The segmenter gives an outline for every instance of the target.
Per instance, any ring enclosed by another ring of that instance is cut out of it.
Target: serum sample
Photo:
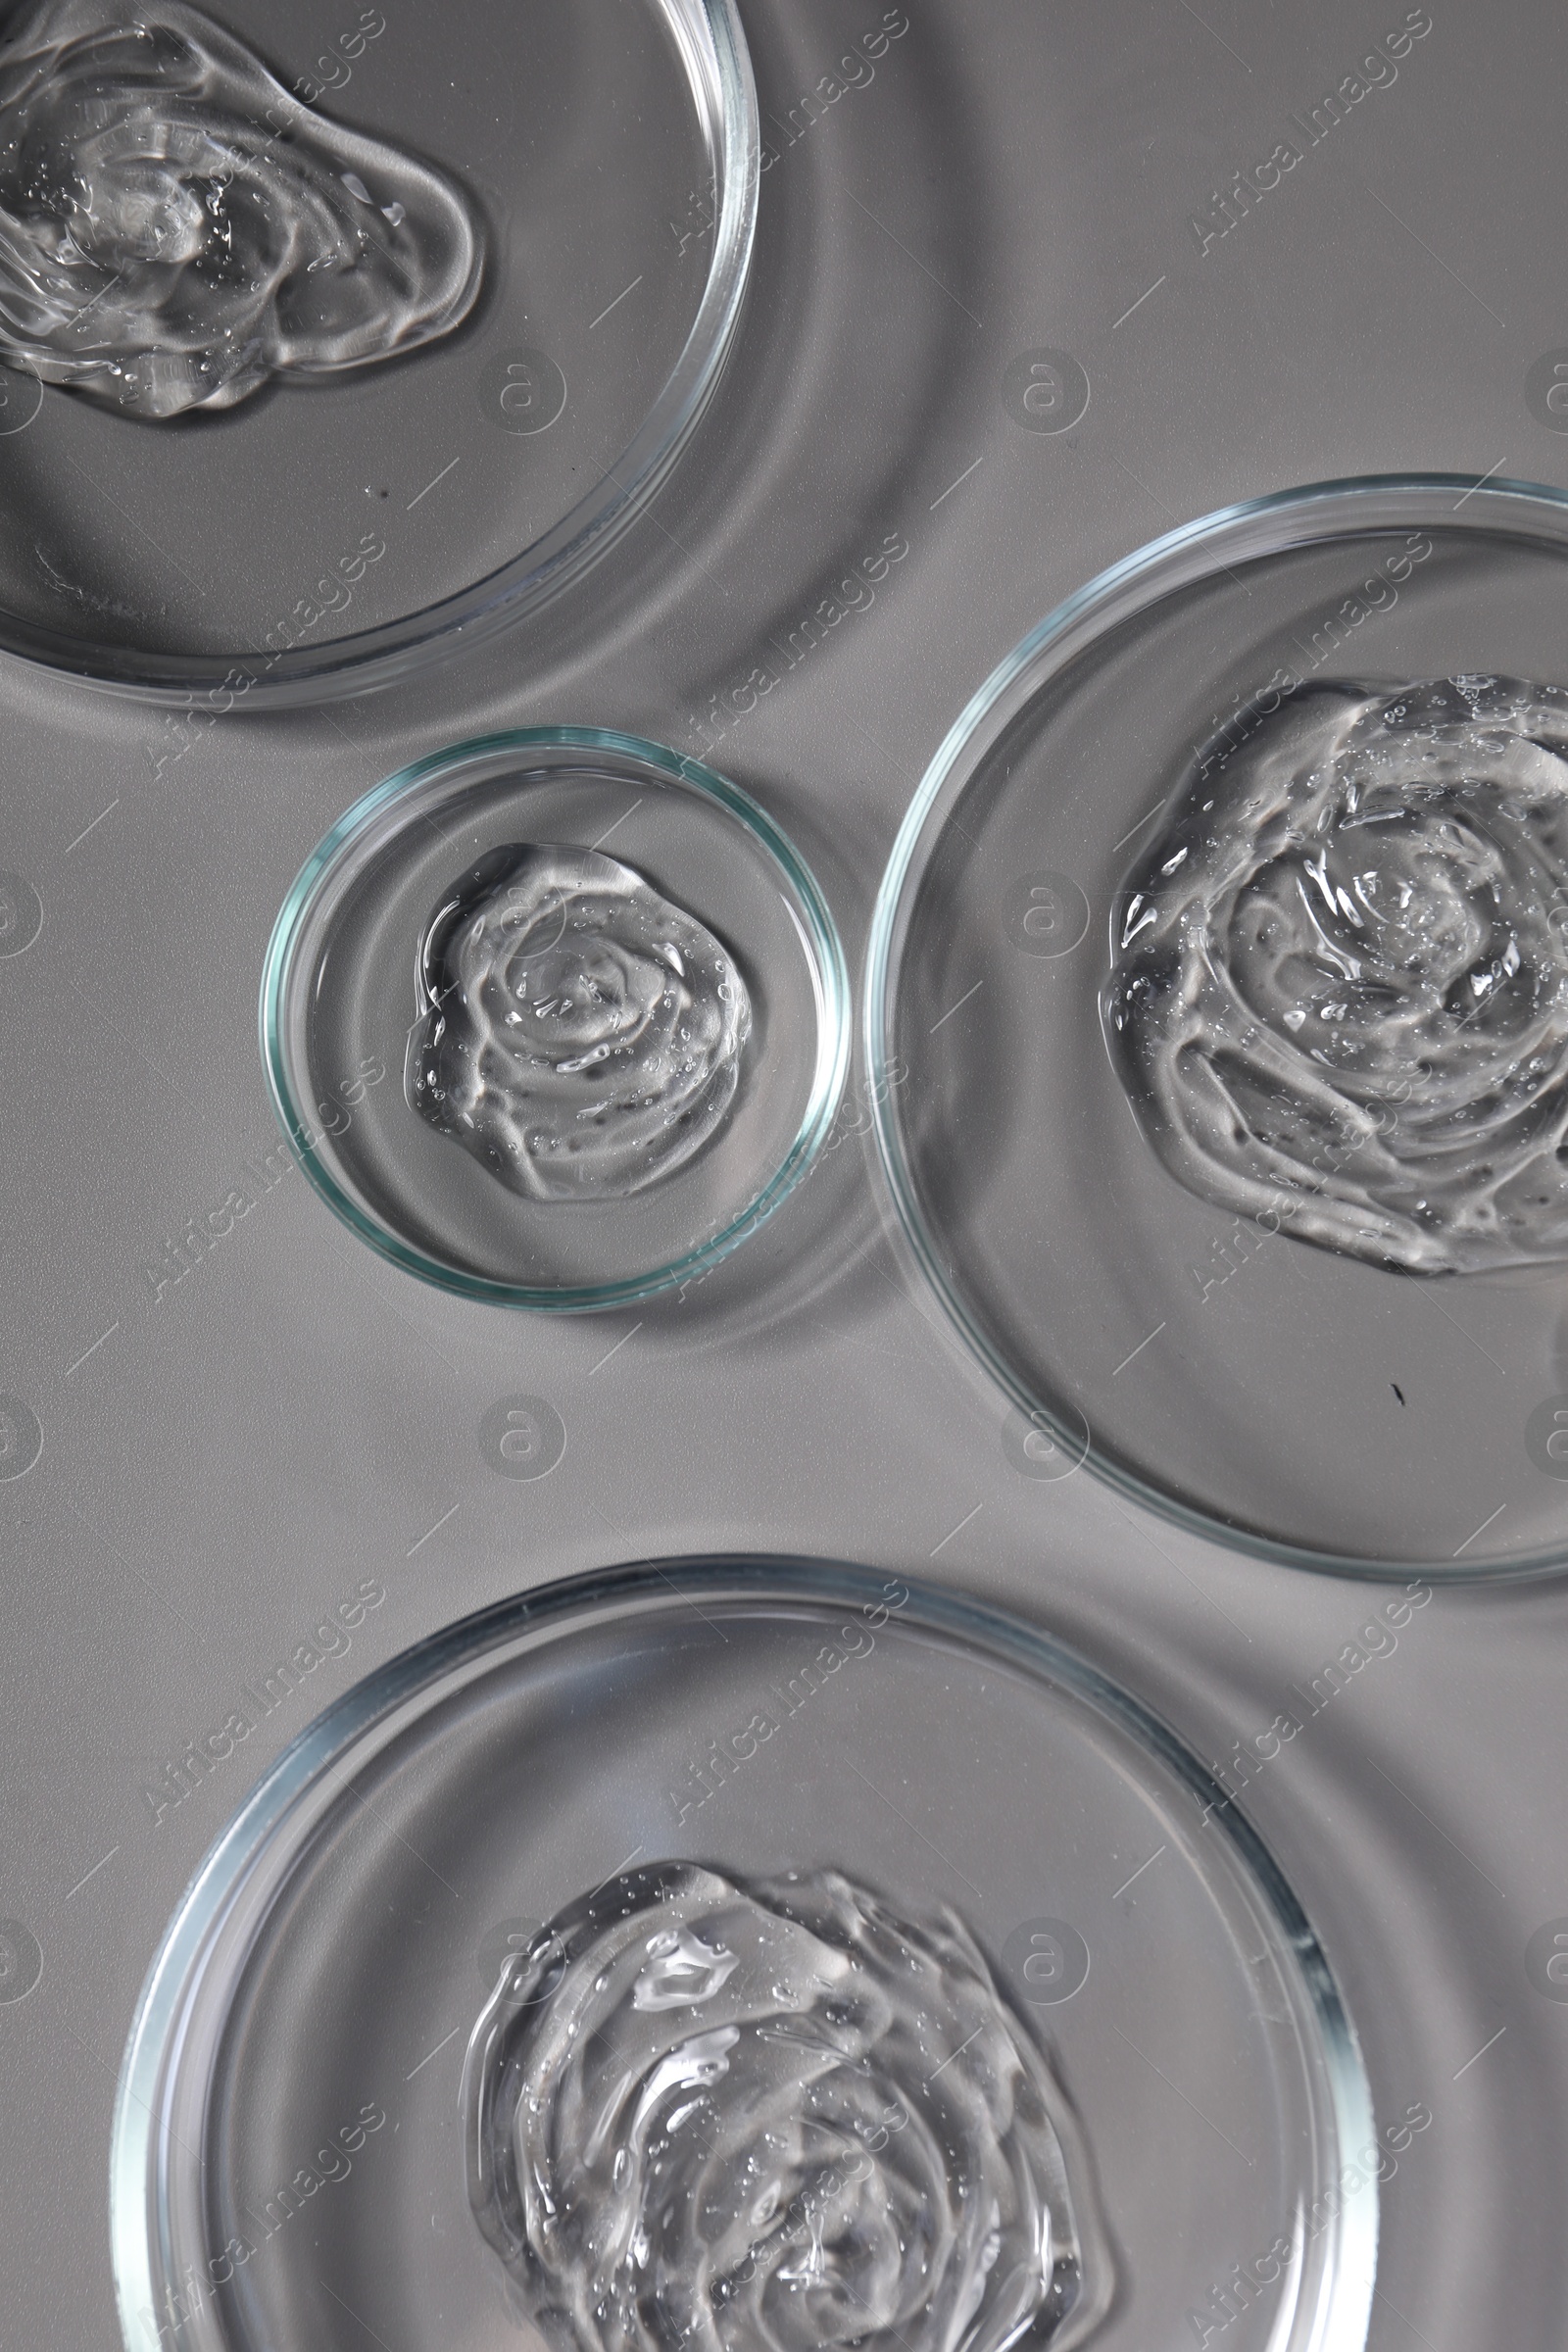
[[[1199,1197],[1340,1253],[1418,1274],[1482,1272],[1568,1255],[1568,691],[1485,674],[1398,686],[1321,685],[1283,701],[1222,760],[1204,760],[1129,884],[1103,1006],[1114,1060],[1145,1133],[1169,1171]]]
[[[915,1926],[837,1871],[740,1885],[690,1863],[668,1863],[622,1876],[564,1912],[509,1961],[468,2046],[464,2093],[470,2202],[529,2314],[562,2352],[808,2352],[837,2343],[899,2352],[1001,2352],[1027,2330],[1035,2346],[1077,2341],[1104,2311],[1111,2285],[1073,2118],[1047,2062],[1003,2001],[974,1939],[952,1912]]]
[[[131,15],[109,0],[45,0],[11,25],[0,55],[0,354],[10,363],[147,420],[236,405],[273,376],[320,376],[404,353],[448,332],[473,305],[481,270],[481,224],[462,191],[424,163],[304,109],[245,45],[182,0],[157,0]]]
[[[752,1020],[749,994],[731,956],[704,924],[663,898],[635,870],[598,852],[549,845],[508,845],[493,851],[463,877],[428,919],[418,956],[418,1018],[409,1041],[405,1087],[410,1104],[438,1131],[461,1144],[514,1193],[537,1200],[616,1200],[637,1193],[686,1165],[715,1134],[734,1099]]]

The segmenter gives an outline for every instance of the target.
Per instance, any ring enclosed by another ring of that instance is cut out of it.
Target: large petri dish
[[[127,28],[107,0],[48,0],[15,14],[0,44],[0,129],[38,157],[35,174],[0,172],[0,225],[33,294],[0,337],[0,488],[11,523],[0,559],[0,647],[92,681],[210,698],[214,710],[323,698],[399,675],[539,603],[605,550],[655,490],[694,429],[719,373],[739,313],[755,227],[760,147],[752,72],[733,0],[421,0],[397,10],[287,0],[157,0]]]
[[[403,1269],[463,1296],[523,1308],[576,1310],[623,1304],[688,1282],[727,1255],[790,1196],[832,1126],[850,1050],[849,978],[831,911],[801,855],[760,808],[723,776],[660,746],[601,729],[515,730],[457,744],[397,772],[355,804],[311,856],[281,907],[267,956],[260,1004],[261,1046],[276,1111],[314,1188],[353,1231]],[[493,969],[469,988],[460,1019],[427,962],[435,916],[498,862],[513,874],[518,853],[551,860],[519,956],[501,926]],[[572,1167],[573,1138],[602,1115],[591,1088],[603,1080],[652,1175],[619,1156],[556,1181],[544,1156],[557,1147]],[[540,1023],[558,1039],[561,1071],[495,1062],[511,1024]],[[661,1004],[634,996],[650,975],[688,992],[676,1035],[660,1038]],[[614,1048],[630,1035],[663,1057],[654,1080],[620,1081]],[[594,924],[614,913],[609,969],[592,936],[585,956],[571,946],[582,903]],[[478,1061],[485,1068],[494,1116],[461,1094]],[[709,1018],[708,1059],[691,1078],[689,1028]],[[603,986],[623,992],[601,1017],[581,1002]],[[524,1141],[531,1154],[521,1177],[504,1177]],[[654,1089],[652,1107],[622,1099],[633,1086]],[[451,1115],[431,1097],[450,1081]],[[508,1086],[527,1110],[507,1111]]]
[[[514,1965],[559,1951],[585,1905],[617,1916],[681,1863],[730,1886],[858,1889],[868,1910],[943,1930],[969,1957],[950,1999],[907,1941],[913,1994],[888,1979],[883,2024],[847,2071],[877,2088],[877,2130],[794,2132],[793,2099],[823,2113],[846,1978],[830,1956],[802,2046],[799,1983],[756,1971],[740,2014],[776,2052],[764,2097],[728,2103],[718,1994],[741,1952],[702,1929],[648,1940],[660,1969],[634,2001],[654,2047],[614,2098],[639,2114],[624,2167],[691,2126],[721,2160],[707,2189],[758,2175],[756,2230],[811,2202],[847,2134],[864,2200],[816,2232],[809,2316],[788,2293],[796,2230],[752,2250],[780,2296],[757,2329],[730,2324],[717,2288],[690,2330],[712,2345],[803,2340],[925,2348],[955,2339],[926,2316],[956,2256],[933,2221],[977,2110],[959,2027],[978,1983],[1015,2051],[1054,2084],[1084,2278],[1076,2313],[1027,2338],[1121,2351],[1181,2341],[1204,2313],[1245,2352],[1356,2352],[1365,2339],[1376,2254],[1379,2141],[1356,2041],[1314,1933],[1253,1831],[1170,1732],[1086,1662],[1018,1619],[882,1574],[819,1563],[755,1559],[635,1565],[503,1602],[410,1650],[320,1716],[266,1775],[193,1878],[148,1977],[122,2066],[110,2163],[114,2261],[126,2346],[140,2352],[174,2316],[190,2352],[244,2352],[268,2343],[467,2347],[665,2340],[648,2309],[621,2333],[588,2320],[552,2335],[480,2227],[489,2036],[557,1993],[553,1965],[525,1984]],[[641,2206],[673,2279],[707,2277],[717,2229],[677,2198],[662,2213],[655,2166]],[[927,2278],[891,2327],[867,2325],[867,2246],[895,2258],[918,2238],[929,2245]],[[624,2169],[561,2108],[544,2167],[559,2183]],[[671,2082],[697,2034],[706,2073],[661,2141],[646,2118],[685,2096]],[[1024,2127],[1020,2109],[997,2124],[1004,2150]],[[631,2004],[600,2029],[618,2050]],[[615,2255],[588,2286],[614,2295]]]
[[[954,1324],[1052,1463],[1088,1468],[1175,1521],[1255,1554],[1353,1574],[1471,1577],[1554,1567],[1568,1554],[1568,1260],[1558,1231],[1568,895],[1558,896],[1568,500],[1537,485],[1445,477],[1357,479],[1290,491],[1200,518],[1114,565],[1049,615],[999,667],[951,729],[907,811],[881,887],[868,956],[865,1018],[873,1071],[901,1056],[906,1083],[875,1090],[880,1153],[904,1229]],[[1321,900],[1326,886],[1372,892],[1369,906]]]

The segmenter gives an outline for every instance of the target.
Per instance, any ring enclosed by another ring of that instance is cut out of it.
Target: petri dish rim
[[[394,684],[450,656],[452,641],[482,642],[552,597],[602,556],[651,500],[694,433],[722,372],[740,318],[755,238],[760,179],[760,110],[749,51],[736,0],[651,0],[673,36],[713,173],[715,194],[712,253],[703,293],[676,362],[638,429],[598,482],[547,530],[502,566],[436,604],[321,645],[261,656],[239,649],[217,655],[96,646],[0,612],[0,652],[96,688],[153,704],[201,696],[217,715],[242,709],[301,707]]]
[[[696,1278],[727,1257],[781,1205],[807,1173],[832,1124],[847,1073],[853,1031],[848,964],[832,912],[814,876],[785,833],[746,792],[719,773],[663,746],[617,731],[583,727],[542,727],[502,731],[458,742],[397,770],[355,802],[313,851],[283,901],[266,953],[259,1004],[260,1047],[273,1108],[309,1181],[337,1217],[389,1262],[438,1288],[480,1302],[545,1312],[590,1312],[643,1300]],[[296,1102],[284,1034],[295,957],[306,920],[330,886],[336,868],[368,827],[431,777],[496,755],[560,749],[606,752],[654,767],[667,780],[714,804],[743,828],[779,869],[800,906],[790,906],[807,956],[818,1020],[811,1089],[791,1148],[760,1191],[724,1228],[662,1267],[609,1282],[550,1288],[498,1282],[431,1258],[365,1212],[336,1182],[312,1140],[311,1124]]]
[[[1397,1560],[1323,1550],[1229,1524],[1141,1478],[1052,1413],[974,1317],[923,1215],[898,1122],[896,1091],[890,1084],[900,969],[910,913],[929,853],[985,751],[1035,694],[1103,634],[1229,564],[1433,521],[1432,506],[1443,501],[1443,528],[1568,548],[1568,494],[1549,485],[1504,477],[1401,473],[1347,477],[1292,487],[1221,508],[1171,529],[1102,570],[1048,612],[996,666],[951,725],[926,769],[899,827],[873,906],[863,970],[863,1040],[879,1166],[905,1238],[955,1332],[1010,1403],[1055,1438],[1104,1484],[1177,1527],[1250,1557],[1299,1569],[1367,1581],[1403,1582],[1417,1576],[1458,1584],[1544,1577],[1568,1567],[1568,1541],[1528,1554],[1494,1561]]]
[[[138,2352],[140,2314],[160,2303],[159,2274],[172,2280],[169,2223],[172,2155],[178,2143],[168,2128],[168,2103],[185,2052],[186,2029],[216,1937],[276,1837],[368,1735],[400,1729],[436,1695],[503,1661],[503,1652],[608,1607],[668,1608],[672,1582],[712,1601],[871,1604],[884,1597],[884,1573],[845,1563],[759,1554],[635,1562],[557,1582],[506,1598],[432,1634],[388,1661],[307,1725],[270,1767],[201,1861],[173,1913],[144,1981],[122,2058],[112,2126],[109,2166],[111,2257],[126,2352]],[[1375,2130],[1371,2093],[1355,2030],[1317,1934],[1265,1842],[1193,1751],[1157,1714],[1057,1638],[1010,1612],[901,1575],[909,1597],[900,1623],[976,1647],[1065,1690],[1142,1746],[1210,1813],[1239,1876],[1264,1907],[1318,2036],[1330,2128],[1341,2151],[1369,2143]],[[1348,2193],[1328,2226],[1335,2240],[1311,2340],[1328,2352],[1360,2352],[1368,2332],[1377,2263],[1380,2198],[1375,2174]],[[252,1939],[265,1925],[266,1911],[249,1924]]]

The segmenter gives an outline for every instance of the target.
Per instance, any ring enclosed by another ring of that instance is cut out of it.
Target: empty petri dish
[[[262,985],[260,1041],[275,1106],[311,1183],[353,1230],[404,1269],[464,1296],[529,1308],[584,1309],[639,1299],[689,1280],[726,1255],[784,1200],[808,1169],[834,1117],[849,1056],[848,979],[833,917],[809,870],[780,829],[736,786],[694,761],[637,738],[592,729],[528,729],[462,742],[396,773],[354,805],[308,859],[276,919]]]
[[[0,645],[39,662],[130,688],[210,695],[216,710],[356,691],[535,605],[599,554],[653,492],[694,428],[719,372],[739,312],[755,225],[760,147],[752,72],[732,0],[421,0],[398,10],[288,0],[151,0],[130,24],[110,0],[40,0],[10,15],[0,46],[0,217],[10,287],[0,324],[0,480],[12,524],[0,562]]]
[[[1320,1945],[1256,1835],[1173,1735],[1091,1666],[1023,1622],[893,1577],[819,1563],[757,1560],[641,1564],[506,1601],[409,1651],[318,1718],[264,1778],[194,1878],[149,1975],[123,2062],[112,2145],[112,2229],[121,2315],[132,2352],[171,2323],[197,2352],[289,2342],[603,2351],[691,2341],[723,2352],[808,2342],[949,2352],[954,2344],[1174,2345],[1207,2316],[1242,2352],[1363,2344],[1375,2267],[1380,2151],[1357,2046]]]
[[[881,889],[868,965],[867,1023],[874,1067],[901,1056],[907,1082],[877,1093],[881,1153],[904,1225],[953,1321],[1045,1446],[1205,1535],[1299,1564],[1376,1574],[1478,1575],[1555,1564],[1568,1548],[1568,678],[1557,619],[1568,585],[1568,501],[1549,489],[1441,478],[1346,481],[1283,493],[1186,525],[1108,570],[1054,612],[998,668],[944,742],[908,811]]]

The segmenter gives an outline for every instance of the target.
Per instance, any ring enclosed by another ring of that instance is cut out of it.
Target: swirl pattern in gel
[[[1000,2352],[1021,2336],[1062,2352],[1099,2322],[1112,2287],[1075,2121],[1045,2059],[1004,2005],[974,1940],[952,1912],[916,1926],[836,1871],[742,1885],[688,1863],[668,1863],[620,1877],[563,1914],[508,1964],[470,2041],[464,2080],[470,2201],[531,2318],[566,2352],[804,2352],[852,2343],[867,2352]]]
[[[1568,1254],[1568,690],[1472,674],[1397,687],[1327,684],[1287,699],[1221,765],[1203,762],[1129,884],[1103,1004],[1114,1057],[1140,1122],[1167,1169],[1195,1194],[1229,1211],[1275,1219],[1311,1244],[1384,1266],[1424,1274],[1482,1272]]]
[[[0,56],[0,356],[40,375],[148,420],[235,406],[272,376],[321,375],[391,357],[445,334],[472,308],[481,275],[482,229],[466,196],[428,165],[301,108],[244,44],[182,0],[156,0],[131,14],[109,0],[45,0],[10,26]]]
[[[666,901],[635,870],[601,853],[558,846],[511,845],[490,852],[447,894],[427,923],[419,955],[419,1017],[410,1037],[406,1075],[407,1100],[430,1124],[465,1147],[512,1192],[540,1201],[622,1198],[643,1190],[687,1163],[716,1132],[735,1096],[752,1018],[749,994],[733,960],[703,923]]]

